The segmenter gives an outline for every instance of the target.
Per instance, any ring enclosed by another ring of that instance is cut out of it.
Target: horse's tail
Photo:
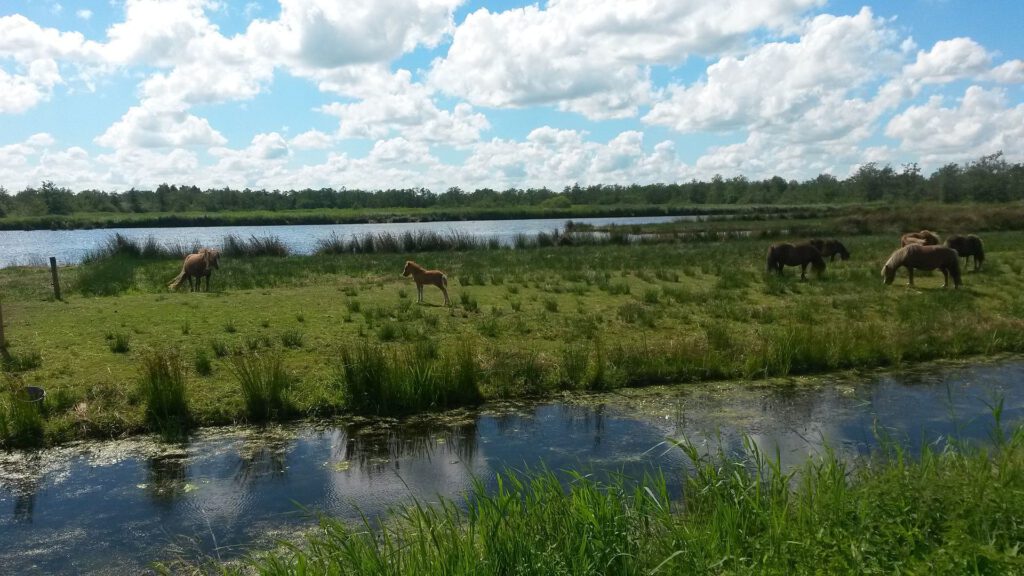
[[[179,275],[172,280],[168,285],[168,289],[174,290],[181,286],[184,283],[186,274],[184,268]]]
[[[975,260],[979,265],[984,262],[985,258],[985,254],[982,239],[976,236],[974,239],[976,243]]]
[[[777,257],[776,256],[776,247],[771,245],[768,249],[766,259],[766,273],[770,274],[776,267],[775,265]]]
[[[446,274],[442,273],[441,277],[442,283],[443,286],[447,288],[448,284],[448,278]]]

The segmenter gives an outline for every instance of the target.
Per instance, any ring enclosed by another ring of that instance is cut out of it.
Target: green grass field
[[[898,241],[890,235],[844,237],[853,259],[830,264],[824,276],[801,283],[797,268],[787,268],[784,278],[764,275],[766,239],[487,250],[452,252],[225,258],[212,278],[212,293],[169,292],[165,286],[179,271],[180,261],[115,256],[61,270],[64,301],[53,301],[47,269],[23,268],[0,270],[0,291],[10,357],[2,363],[8,392],[0,394],[0,434],[11,444],[26,444],[23,428],[42,429],[42,442],[53,443],[84,436],[113,436],[152,429],[153,416],[142,381],[152,354],[173,355],[184,380],[188,425],[209,425],[272,418],[295,418],[353,410],[369,413],[404,413],[441,408],[484,399],[647,384],[805,374],[1024,350],[1024,232],[984,233],[988,258],[983,272],[965,272],[963,290],[941,289],[942,274],[917,274],[917,289],[906,289],[903,270],[894,286],[882,286],[878,270]],[[417,304],[414,282],[400,276],[405,258],[447,271],[454,308],[444,308],[439,290],[426,286],[424,305]],[[14,391],[25,385],[43,386],[48,393],[40,424],[34,420],[23,425]],[[278,389],[281,404],[261,417],[253,413],[253,399],[242,392],[245,370],[255,365],[260,381],[246,389]]]

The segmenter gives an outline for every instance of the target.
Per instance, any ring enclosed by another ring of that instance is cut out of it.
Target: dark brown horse
[[[845,246],[839,241],[835,239],[830,239],[826,240],[820,239],[811,239],[808,243],[818,249],[822,257],[828,257],[832,263],[837,255],[844,261],[849,259],[850,255]]]
[[[782,276],[784,266],[801,266],[801,280],[806,280],[806,268],[809,263],[815,272],[820,274],[825,270],[826,266],[819,250],[809,243],[793,244],[781,243],[771,245],[768,250],[766,259],[767,273],[776,272]]]
[[[947,287],[950,275],[952,277],[956,288],[961,287],[961,275],[958,255],[956,251],[945,246],[923,245],[913,243],[894,251],[882,269],[883,282],[888,285],[894,281],[897,269],[902,266],[907,267],[909,279],[908,286],[914,286],[914,269],[927,270],[941,269],[944,276],[943,288]]]
[[[933,232],[926,230],[922,230],[919,232],[914,232],[903,234],[901,237],[901,246],[906,246],[910,244],[929,245],[936,245],[940,244],[940,238]]]
[[[985,254],[982,240],[977,236],[972,234],[967,236],[955,235],[950,236],[945,242],[945,246],[956,250],[960,257],[965,258],[965,266],[969,261],[972,255],[974,258],[974,271],[980,270],[985,258]]]
[[[191,291],[201,291],[202,277],[206,277],[206,291],[209,292],[210,280],[212,269],[219,269],[219,251],[203,247],[199,252],[185,257],[181,273],[167,286],[171,289],[177,289],[187,280]],[[196,281],[193,288],[193,277]]]

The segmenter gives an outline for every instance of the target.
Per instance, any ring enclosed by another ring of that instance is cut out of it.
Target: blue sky
[[[558,0],[539,4],[449,0],[299,0],[236,2],[217,0],[99,0],[92,2],[6,0],[0,7],[0,185],[13,192],[45,180],[74,189],[152,188],[162,182],[257,188],[350,187],[494,188],[679,181],[724,176],[811,178],[824,171],[844,178],[864,163],[919,164],[927,173],[949,162],[965,162],[999,151],[1018,162],[1024,149],[1024,44],[1017,29],[1024,20],[1024,3],[1017,1],[914,0],[877,4],[816,0]]]

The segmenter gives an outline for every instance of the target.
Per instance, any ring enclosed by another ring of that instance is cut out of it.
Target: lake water
[[[1024,361],[1014,360],[993,364],[924,369],[916,372],[859,377],[810,379],[767,385],[709,384],[632,389],[601,395],[580,395],[558,401],[493,404],[476,411],[459,411],[412,421],[364,419],[264,428],[211,429],[199,432],[185,445],[163,445],[148,438],[80,443],[42,451],[0,454],[0,564],[5,574],[140,573],[154,559],[234,558],[316,525],[312,513],[321,512],[355,521],[362,512],[372,517],[416,498],[433,502],[440,495],[459,499],[476,477],[493,487],[496,472],[511,468],[582,469],[602,477],[622,471],[633,479],[658,468],[666,471],[671,489],[678,496],[686,461],[667,439],[689,440],[706,449],[739,453],[746,436],[768,455],[778,453],[784,466],[799,464],[828,445],[850,458],[871,450],[881,433],[914,449],[938,438],[985,439],[992,428],[991,404],[1003,398],[1005,423],[1024,419]]]
[[[40,265],[46,263],[51,256],[55,256],[60,264],[75,264],[81,262],[85,255],[100,247],[114,234],[119,233],[128,238],[144,240],[151,237],[161,244],[167,246],[200,244],[206,246],[219,246],[225,237],[232,234],[244,238],[252,236],[277,236],[294,254],[309,254],[314,251],[318,240],[327,238],[334,234],[343,238],[370,233],[392,233],[430,231],[442,233],[456,232],[474,237],[495,238],[509,246],[517,235],[524,234],[529,236],[563,229],[568,219],[522,219],[516,220],[461,221],[402,223],[317,225],[271,226],[236,226],[67,230],[0,231],[0,268],[17,265]],[[597,225],[658,223],[681,219],[697,220],[700,216],[662,216],[658,217],[579,218],[572,221]]]

